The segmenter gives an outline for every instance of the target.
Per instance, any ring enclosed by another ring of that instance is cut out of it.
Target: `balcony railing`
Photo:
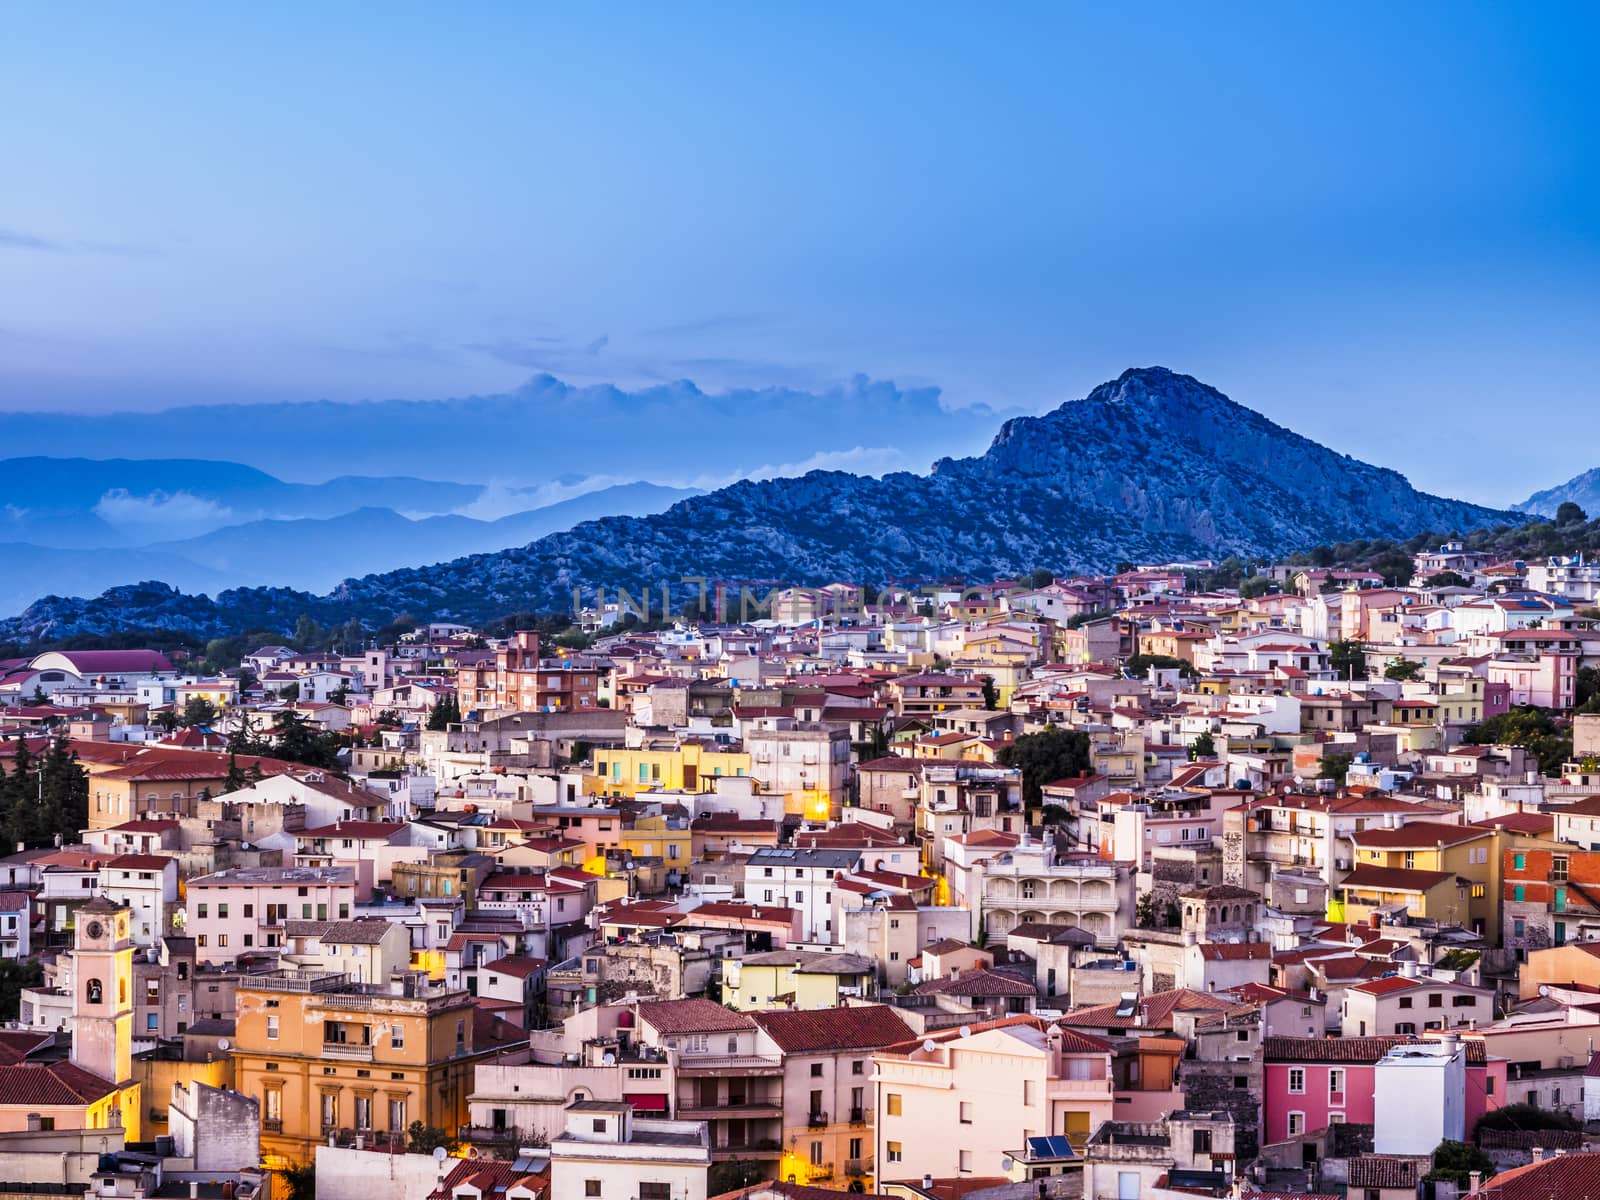
[[[857,1107],[850,1109],[848,1120],[850,1124],[861,1125],[867,1122],[870,1111],[869,1109]]]
[[[827,1126],[829,1122],[826,1112],[812,1112],[808,1114],[808,1127],[813,1128],[821,1128]]]
[[[324,1043],[322,1049],[323,1056],[328,1058],[368,1062],[373,1061],[373,1048],[372,1044],[350,1043]]]

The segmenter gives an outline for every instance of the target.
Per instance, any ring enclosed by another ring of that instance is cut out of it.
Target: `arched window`
[[[101,1004],[103,997],[103,985],[101,980],[97,978],[89,978],[86,985],[86,999],[89,1004]]]
[[[128,1000],[128,983],[127,978],[123,977],[118,979],[118,1002],[119,1006],[127,1005]]]

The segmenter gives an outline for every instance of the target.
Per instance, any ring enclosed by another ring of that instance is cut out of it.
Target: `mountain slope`
[[[1515,507],[1519,510],[1548,517],[1554,516],[1559,506],[1564,502],[1575,502],[1589,514],[1600,515],[1600,466],[1589,470],[1555,487],[1537,492]]]
[[[210,634],[252,626],[287,628],[302,611],[326,621],[358,616],[375,624],[400,611],[480,621],[513,611],[570,609],[575,587],[589,604],[597,589],[673,586],[679,600],[689,593],[681,577],[784,580],[795,583],[1009,573],[1029,569],[1108,569],[1118,559],[1165,559],[1229,553],[1256,556],[1360,537],[1396,537],[1518,521],[1514,515],[1416,492],[1400,474],[1340,455],[1271,422],[1189,377],[1152,367],[1133,371],[1046,415],[1007,421],[983,456],[938,462],[930,475],[893,474],[876,479],[831,472],[733,485],[645,517],[607,517],[538,539],[525,547],[349,581],[323,597],[266,589],[224,592],[213,601],[149,586],[119,590],[91,601],[48,599],[0,628],[12,638],[157,625]]]

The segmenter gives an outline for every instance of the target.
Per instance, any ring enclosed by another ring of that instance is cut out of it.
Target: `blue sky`
[[[1421,487],[1504,503],[1600,462],[1592,438],[1549,436],[1558,421],[1594,427],[1600,311],[1597,85],[1585,62],[1600,20],[1583,5],[1073,6],[632,6],[557,8],[484,4],[446,18],[437,6],[171,6],[155,9],[9,10],[0,58],[0,409],[98,411],[273,400],[423,398],[509,391],[539,371],[571,381],[827,390],[857,375],[939,390],[946,406],[1044,410],[1135,364],[1186,370],[1311,437],[1408,473]],[[831,433],[838,451],[893,444],[858,411]],[[797,461],[745,447],[740,462]]]

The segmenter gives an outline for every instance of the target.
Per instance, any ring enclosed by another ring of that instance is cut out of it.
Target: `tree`
[[[215,705],[208,699],[202,696],[193,696],[186,702],[181,720],[185,726],[206,726],[216,719],[217,712]]]
[[[1019,578],[1018,582],[1027,588],[1035,590],[1046,587],[1054,582],[1055,576],[1053,571],[1041,568]]]
[[[1246,599],[1258,598],[1271,592],[1277,587],[1276,583],[1269,575],[1258,575],[1244,580],[1240,585],[1238,591],[1241,598]]]
[[[1453,587],[1460,588],[1471,587],[1470,581],[1455,571],[1446,570],[1427,577],[1424,582],[1426,587],[1433,588]]]
[[[767,1178],[767,1172],[757,1161],[743,1160],[735,1156],[724,1162],[712,1164],[707,1173],[708,1194],[721,1195],[748,1187]]]
[[[290,702],[298,701],[300,694],[300,686],[297,681],[290,683],[279,690],[278,695],[280,699]]]
[[[337,705],[343,706],[350,695],[350,689],[348,684],[342,684],[329,693],[328,699],[330,703]]]
[[[380,711],[375,720],[375,725],[386,727],[399,728],[404,724],[400,714],[394,709],[388,708]]]
[[[447,1130],[426,1125],[422,1120],[414,1120],[408,1127],[408,1153],[431,1155],[435,1149],[443,1147],[447,1152],[455,1150],[459,1143]]]
[[[42,968],[38,959],[0,959],[0,1020],[9,1021],[18,1019],[20,1008],[20,993],[22,989],[40,986],[43,982]]]
[[[984,676],[982,683],[982,692],[985,710],[992,711],[997,710],[999,695],[998,690],[992,677]]]
[[[1387,679],[1395,681],[1414,681],[1420,679],[1422,666],[1420,662],[1399,657],[1391,661],[1386,667],[1384,673]]]
[[[1353,760],[1353,755],[1349,753],[1325,753],[1322,757],[1319,778],[1324,779],[1330,779],[1342,784],[1345,780]]]
[[[1577,671],[1575,694],[1575,707],[1577,711],[1584,713],[1600,712],[1600,668],[1590,667],[1582,667]]]
[[[1547,776],[1559,774],[1562,765],[1571,759],[1573,749],[1571,731],[1558,725],[1549,711],[1532,706],[1517,706],[1466,730],[1462,735],[1465,742],[1478,745],[1510,745],[1523,747],[1537,758],[1540,771]]]
[[[1556,526],[1563,526],[1587,523],[1588,516],[1584,509],[1576,503],[1571,501],[1564,501],[1558,507],[1554,518]]]
[[[1214,758],[1216,753],[1215,741],[1211,732],[1207,730],[1200,733],[1190,744],[1188,752],[1191,761],[1210,760]]]
[[[1561,1113],[1544,1109],[1528,1103],[1518,1103],[1504,1106],[1486,1114],[1478,1122],[1474,1131],[1475,1138],[1486,1130],[1510,1131],[1575,1130],[1582,1129],[1576,1120]]]
[[[296,1166],[285,1169],[281,1173],[288,1190],[288,1200],[316,1200],[316,1169],[314,1163]]]
[[[1187,661],[1173,656],[1145,654],[1136,654],[1124,662],[1124,672],[1127,677],[1134,678],[1146,675],[1150,669],[1165,670],[1177,670],[1181,676],[1191,676],[1195,674],[1194,667]]]
[[[153,715],[153,722],[166,734],[170,735],[178,726],[180,722],[179,715],[170,708],[164,708]]]
[[[1139,895],[1135,907],[1135,918],[1136,926],[1141,929],[1155,929],[1157,921],[1155,896],[1153,892],[1146,891]]]
[[[1329,649],[1332,668],[1340,679],[1351,680],[1359,678],[1365,679],[1367,675],[1366,658],[1364,646],[1361,642],[1353,640],[1341,640],[1330,643]]]
[[[1470,1184],[1470,1176],[1475,1173],[1482,1179],[1487,1179],[1495,1173],[1494,1164],[1482,1150],[1470,1143],[1445,1139],[1433,1151],[1433,1168],[1424,1178],[1430,1181],[1447,1181],[1455,1183],[1464,1193]]]
[[[1019,769],[1022,774],[1024,804],[1028,807],[1037,807],[1042,803],[1042,786],[1060,779],[1077,777],[1088,772],[1092,761],[1088,736],[1081,732],[1053,728],[1036,733],[1023,735],[1000,749],[996,759],[1001,765]]]
[[[304,716],[293,710],[286,710],[278,714],[273,728],[272,753],[279,758],[319,768],[332,769],[338,766],[337,755],[339,744],[337,736],[314,729]]]
[[[445,696],[436,702],[429,715],[426,728],[431,731],[442,731],[447,729],[451,723],[460,723],[462,716],[457,697],[452,693]]]

